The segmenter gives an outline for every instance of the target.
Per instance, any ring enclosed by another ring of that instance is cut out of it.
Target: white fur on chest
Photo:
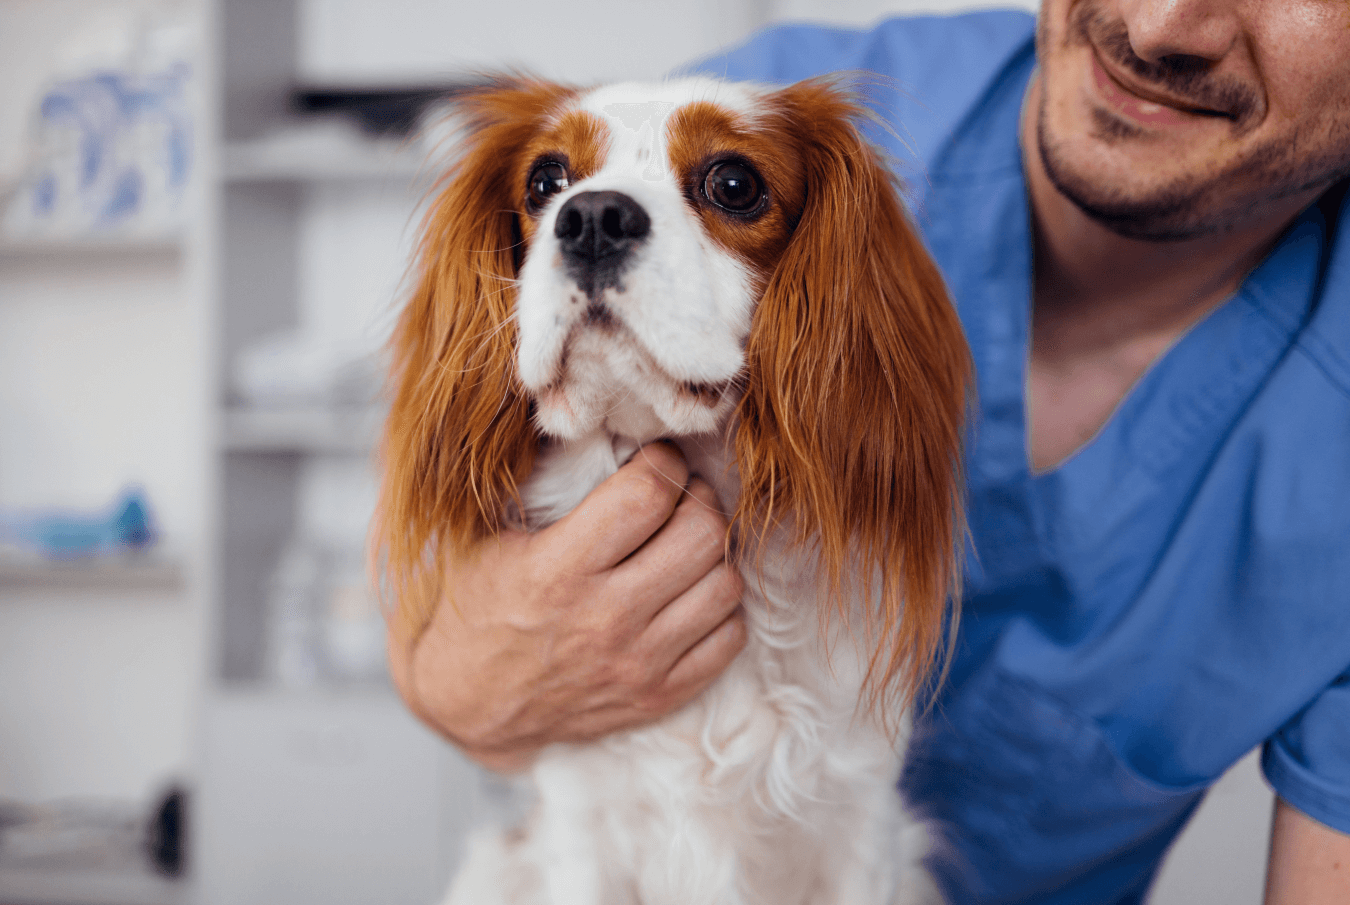
[[[939,900],[918,863],[926,848],[924,832],[904,815],[895,786],[901,762],[895,746],[858,704],[863,670],[851,641],[831,622],[828,661],[809,557],[773,550],[746,558],[744,607],[750,632],[747,648],[718,680],[696,700],[653,726],[614,735],[590,745],[554,745],[542,753],[531,774],[537,804],[522,828],[486,831],[476,838],[447,905],[902,905]],[[565,513],[632,454],[637,442],[598,434],[545,450],[523,492],[530,523],[544,525]],[[714,438],[684,438],[681,444],[693,470],[713,483],[724,503],[735,498],[735,478],[721,443]]]

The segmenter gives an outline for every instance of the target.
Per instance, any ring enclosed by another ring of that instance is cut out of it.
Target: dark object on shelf
[[[406,136],[416,128],[428,107],[469,90],[490,84],[490,80],[482,78],[466,78],[461,81],[454,81],[433,85],[407,86],[388,86],[376,88],[321,86],[297,86],[291,92],[291,107],[298,112],[307,114],[334,113],[351,117],[369,134],[387,136]]]
[[[179,877],[184,874],[187,860],[187,790],[178,786],[172,786],[163,794],[153,812],[147,826],[146,839],[146,848],[151,861],[158,872],[169,877]]]

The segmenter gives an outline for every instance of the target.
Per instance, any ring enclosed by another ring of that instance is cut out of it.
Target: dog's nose
[[[572,263],[590,269],[598,266],[605,268],[619,264],[637,246],[641,244],[650,231],[650,218],[641,205],[630,196],[617,191],[593,191],[579,193],[568,199],[558,211],[554,230],[564,256]]]

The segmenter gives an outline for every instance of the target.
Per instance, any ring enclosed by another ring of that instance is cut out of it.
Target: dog
[[[963,335],[939,274],[906,217],[896,178],[859,128],[867,109],[841,81],[820,78],[781,88],[695,78],[579,89],[513,76],[457,100],[465,144],[426,215],[413,292],[396,329],[377,538],[389,589],[424,622],[444,593],[435,564],[511,525],[535,528],[556,521],[649,440],[671,438],[715,489],[732,525],[728,548],[744,578],[748,646],[702,696],[654,724],[590,743],[550,745],[531,768],[536,804],[523,826],[477,834],[447,900],[454,905],[904,905],[936,896],[919,863],[926,836],[898,798],[902,706],[932,674],[951,626],[963,542],[961,447],[971,368]]]

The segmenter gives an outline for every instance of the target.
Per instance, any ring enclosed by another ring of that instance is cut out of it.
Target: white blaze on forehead
[[[645,180],[655,182],[660,181],[665,175],[665,155],[657,137],[664,132],[663,126],[667,117],[677,106],[671,101],[647,101],[642,102],[614,102],[606,104],[601,108],[604,114],[611,118],[610,129],[620,129],[628,132],[629,144],[635,148],[637,160],[647,162],[640,176]]]
[[[730,111],[750,115],[763,90],[743,83],[737,84],[697,77],[652,83],[622,83],[599,88],[580,98],[579,107],[599,117],[608,125],[613,142],[608,163],[634,164],[640,167],[640,177],[649,182],[663,182],[668,176],[669,123],[673,114],[683,107],[700,101],[712,103]]]

